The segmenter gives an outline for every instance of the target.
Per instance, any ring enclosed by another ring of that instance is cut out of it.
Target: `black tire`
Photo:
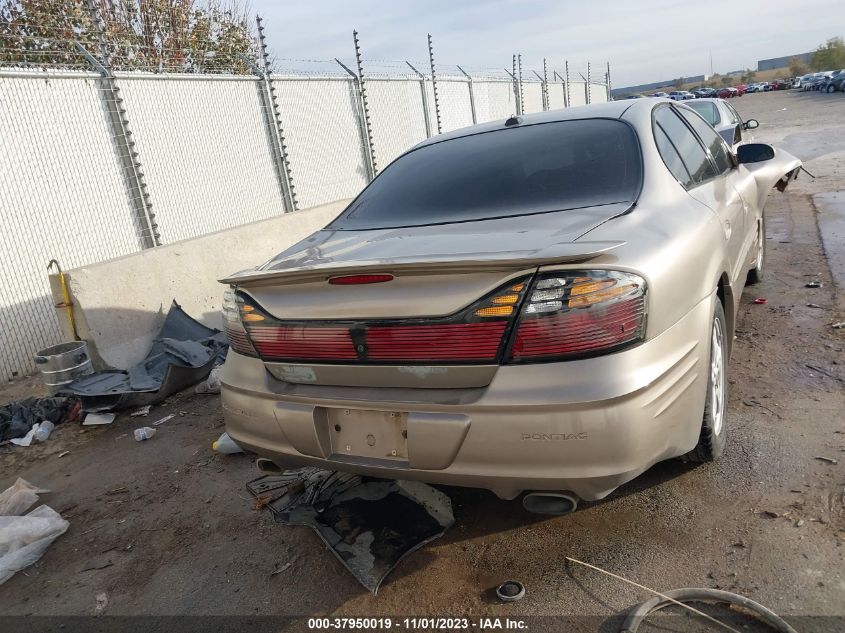
[[[766,259],[766,244],[765,215],[760,220],[757,242],[757,246],[754,265],[748,272],[747,277],[747,283],[751,285],[759,283],[763,280],[764,276],[765,263]]]
[[[717,299],[708,339],[710,343],[707,364],[707,391],[699,440],[695,448],[685,456],[688,461],[697,462],[708,462],[717,459],[724,451],[726,440],[727,394],[727,326],[723,306]],[[713,363],[716,353],[720,358],[720,371],[714,372]],[[717,396],[713,386],[715,374],[720,384],[719,395]],[[718,324],[719,334],[715,333]],[[716,338],[720,340],[717,347]]]

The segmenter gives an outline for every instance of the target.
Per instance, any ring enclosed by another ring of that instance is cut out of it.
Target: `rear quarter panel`
[[[642,275],[648,283],[648,314],[647,337],[651,339],[672,326],[700,302],[713,297],[719,281],[729,270],[726,253],[724,232],[718,217],[711,209],[694,198],[678,183],[665,166],[654,141],[651,124],[651,109],[634,107],[623,115],[636,129],[640,138],[644,162],[644,186],[639,201],[631,212],[607,222],[587,234],[583,239],[625,239],[624,245],[590,262],[589,267],[625,270]],[[728,294],[738,301],[738,293],[729,287]],[[734,303],[726,308],[731,314],[736,310]]]

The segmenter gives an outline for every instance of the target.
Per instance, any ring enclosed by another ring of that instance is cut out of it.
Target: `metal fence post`
[[[564,80],[556,70],[553,73],[553,78],[555,78],[561,82],[561,87],[563,96],[564,104],[564,108],[568,107],[568,102],[566,92],[566,85]]]
[[[518,64],[517,68],[518,72],[518,82],[519,94],[520,108],[521,114],[524,114],[524,99],[523,84],[522,69],[521,54],[517,55]]]
[[[538,73],[532,69],[532,72],[537,78],[540,83],[541,89],[541,106],[544,111],[548,110],[545,93],[543,76]]]
[[[477,124],[477,115],[474,95],[473,82],[472,78],[462,67],[458,65],[457,67],[460,72],[467,78],[468,84],[469,96],[471,113],[473,125]]]
[[[570,86],[570,80],[569,65],[568,60],[565,60],[565,103],[566,107],[569,107],[571,103]]]
[[[542,85],[543,107],[545,111],[548,111],[550,106],[549,101],[548,84],[547,61],[545,57],[543,60],[543,81]]]
[[[358,123],[359,137],[364,164],[367,174],[367,180],[370,181],[374,178],[374,168],[372,156],[372,148],[369,141],[369,136],[366,126],[362,101],[360,97],[360,87],[359,76],[353,71],[339,60],[335,57],[335,62],[343,68],[352,78],[354,97],[353,101],[355,109],[355,115]]]
[[[437,133],[440,134],[442,130],[439,100],[436,77],[432,40],[431,34],[427,34],[428,42],[429,57],[431,72],[433,92],[435,104],[435,109],[437,128]]]
[[[607,61],[606,81],[607,97],[608,102],[612,100],[611,76],[610,73],[610,65]]]
[[[283,205],[285,212],[297,210],[298,206],[283,130],[276,92],[271,77],[271,65],[266,43],[262,18],[256,14],[256,19],[263,70],[255,66],[250,59],[245,60],[259,79],[259,92],[262,103],[263,117],[271,143],[274,166],[282,195]]]
[[[507,71],[511,78],[513,83],[513,87],[516,110],[515,114],[520,115],[522,114],[522,107],[517,77],[517,57],[514,53],[512,60],[512,72]]]
[[[374,178],[378,171],[373,138],[366,90],[359,39],[357,31],[353,31],[353,37],[355,49],[358,75],[358,84],[363,117],[363,126],[365,134],[365,143],[367,151],[369,155],[370,169],[370,181]]]
[[[425,76],[408,61],[405,62],[409,67],[419,78],[420,84],[424,121],[427,139],[431,137],[431,126],[427,92],[425,84]]]
[[[368,181],[372,181],[377,172],[376,165],[373,139],[370,128],[369,112],[365,94],[365,89],[363,79],[363,68],[357,31],[353,31],[353,38],[356,56],[356,61],[358,72],[352,70],[335,57],[334,61],[344,69],[352,78],[355,95],[354,101],[356,118],[357,118],[363,159]]]
[[[591,104],[591,66],[590,62],[587,62],[587,68],[586,89],[586,93],[585,97],[587,104]]]
[[[161,243],[144,176],[129,126],[128,116],[111,68],[111,61],[105,37],[105,29],[97,6],[93,0],[86,0],[87,8],[94,23],[101,61],[84,48],[79,42],[75,42],[75,47],[101,76],[100,83],[102,88],[100,92],[104,101],[118,156],[122,164],[122,174],[127,186],[131,204],[134,210],[137,230],[143,248],[158,247]]]

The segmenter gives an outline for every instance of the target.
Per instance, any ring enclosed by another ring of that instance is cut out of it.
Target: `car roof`
[[[618,119],[627,111],[632,108],[652,108],[655,103],[660,103],[659,99],[623,99],[625,100],[607,102],[527,114],[517,116],[520,126],[563,121],[599,118],[609,118]],[[434,136],[418,144],[415,149],[448,140],[506,128],[505,122],[512,117],[507,118],[462,128]]]

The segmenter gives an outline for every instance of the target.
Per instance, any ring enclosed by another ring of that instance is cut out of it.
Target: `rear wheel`
[[[827,91],[828,93],[832,93],[836,90],[834,86],[832,85],[831,85],[827,87]]]
[[[747,284],[755,284],[763,281],[766,251],[765,226],[765,218],[762,216],[758,226],[756,251],[754,267],[749,270],[747,277]]]
[[[708,362],[708,376],[706,397],[699,440],[697,446],[685,456],[689,461],[700,462],[713,461],[723,453],[726,440],[725,426],[727,410],[727,333],[725,314],[721,302],[717,300],[711,325],[709,340],[710,346]]]

